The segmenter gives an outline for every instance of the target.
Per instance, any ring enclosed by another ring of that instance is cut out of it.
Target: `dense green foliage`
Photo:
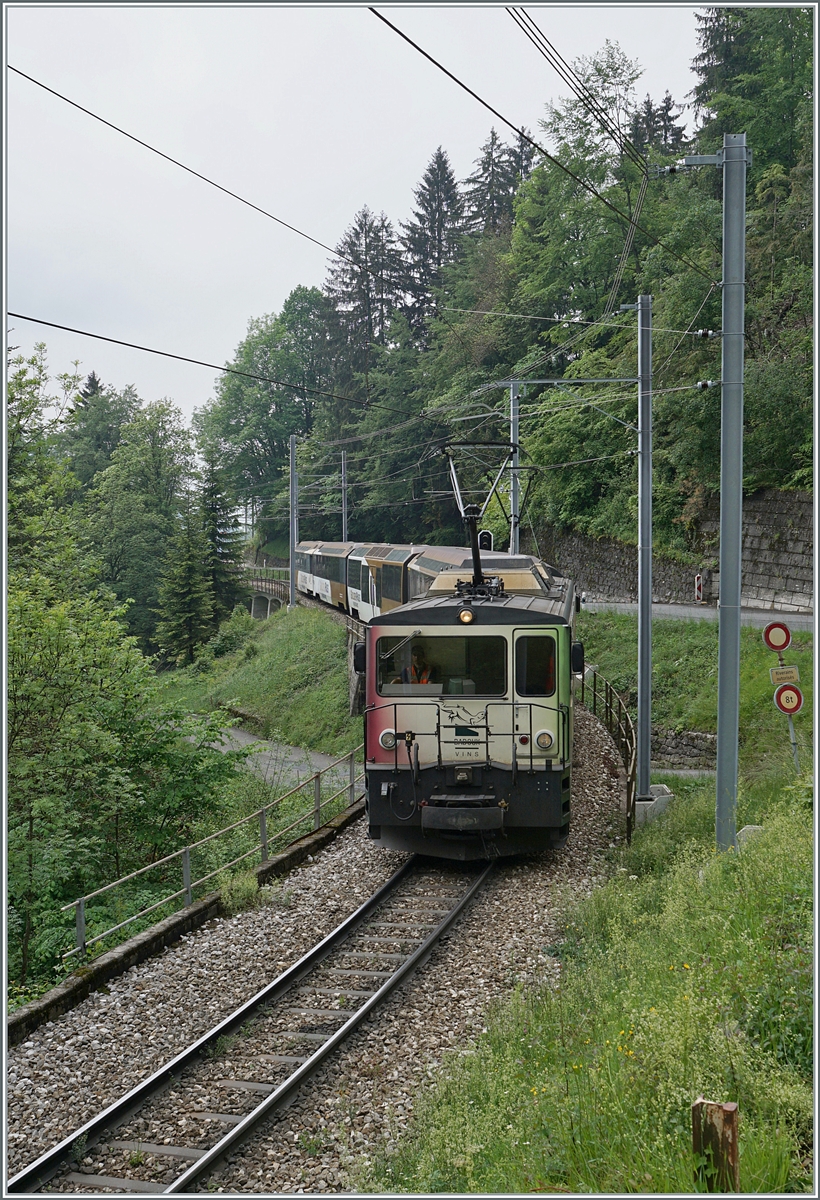
[[[696,390],[698,380],[720,378],[720,340],[692,337],[694,329],[720,329],[721,173],[710,167],[669,176],[656,173],[683,152],[714,151],[725,132],[745,131],[755,156],[748,180],[747,311],[744,487],[811,487],[812,10],[751,8],[707,9],[698,16],[700,45],[693,69],[698,129],[687,145],[673,96],[637,98],[641,68],[612,43],[573,65],[588,89],[645,156],[647,174],[574,97],[549,107],[536,135],[576,177],[597,189],[611,208],[521,138],[508,147],[492,129],[467,180],[456,182],[445,150],[438,146],[414,194],[413,218],[396,229],[386,215],[362,208],[340,240],[324,291],[297,288],[279,314],[253,320],[234,365],[290,386],[226,377],[197,419],[201,438],[222,464],[230,494],[255,512],[259,545],[286,533],[287,436],[299,434],[303,537],[339,538],[339,450],[348,449],[350,536],[362,540],[448,541],[462,534],[439,451],[445,442],[494,442],[508,438],[505,389],[495,382],[505,378],[630,378],[636,371],[635,317],[617,311],[642,291],[654,295],[654,518],[656,546],[683,557],[700,554],[698,519],[706,500],[719,486],[720,389]],[[523,520],[636,541],[635,387],[603,384],[563,389],[530,383],[522,398],[521,439],[530,478]],[[484,493],[499,462],[499,449],[458,450],[465,487]],[[503,541],[508,503],[504,487],[493,520]]]
[[[809,780],[779,791],[770,777],[756,795],[744,799],[740,820],[765,826],[738,854],[715,855],[712,845],[714,793],[686,786],[663,818],[637,834],[607,883],[569,912],[561,944],[544,948],[561,962],[560,984],[519,994],[497,1011],[471,1054],[450,1057],[440,1082],[416,1106],[413,1125],[394,1153],[383,1157],[367,1185],[378,1192],[451,1192],[692,1193],[696,1165],[691,1148],[691,1104],[698,1095],[738,1102],[740,1114],[740,1186],[743,1193],[811,1190],[812,1100],[812,806]]]
[[[72,945],[71,916],[58,913],[61,904],[174,849],[189,838],[194,822],[214,813],[221,787],[232,777],[243,753],[220,754],[211,744],[219,740],[220,713],[197,718],[158,699],[155,670],[126,629],[128,611],[105,584],[105,565],[90,542],[83,504],[75,500],[80,485],[55,452],[66,403],[50,397],[43,351],[40,347],[32,359],[12,362],[8,393],[9,576],[8,581],[8,958],[11,986],[41,987],[53,981],[60,953]],[[77,380],[61,380],[67,398],[73,395]]]

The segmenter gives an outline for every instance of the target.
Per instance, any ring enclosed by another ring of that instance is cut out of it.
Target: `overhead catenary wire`
[[[625,221],[630,222],[631,218],[599,192],[589,183],[580,177],[486,101],[471,88],[457,77],[395,25],[373,7],[369,7],[369,11],[397,34],[438,69],[512,130],[519,137],[530,145],[547,160],[572,179],[581,187],[603,203],[608,209]],[[635,228],[675,258],[700,274],[711,283],[711,278],[699,265],[676,251],[643,227],[636,224]]]
[[[631,327],[624,322],[611,322],[604,324],[602,318],[594,320],[585,320],[567,317],[546,317],[527,314],[489,310],[480,310],[461,308],[449,306],[441,306],[447,311],[486,316],[516,319],[524,319],[551,323],[557,325],[571,324],[585,326],[595,326],[627,330]],[[683,330],[657,326],[653,324],[653,333],[681,334],[699,337],[699,333],[691,329]]]
[[[336,258],[348,263],[357,270],[379,279],[380,273],[365,263],[358,262],[338,249],[332,247],[221,184],[89,109],[25,72],[8,64],[8,69],[74,108],[202,181],[317,246],[327,251]],[[366,357],[365,376],[365,389],[369,405],[369,371]],[[442,318],[455,335],[461,340],[458,332],[447,318]],[[367,355],[369,359],[369,341]]]
[[[371,406],[407,417],[406,411],[377,402],[362,401],[354,397],[260,375],[233,367],[228,367],[86,331],[16,313],[9,313],[10,316],[116,344],[210,368],[222,373],[235,375],[289,389],[302,394],[333,399],[367,408]],[[357,269],[376,275],[372,268],[360,263],[308,234],[153,146],[79,104],[16,68],[10,67],[13,71],[89,116],[189,173],[332,254],[336,257],[353,265]],[[400,425],[368,432],[343,441],[356,441],[378,436],[429,418],[447,421],[446,413],[437,410],[412,415]],[[620,211],[592,188],[595,195],[616,212]],[[590,190],[584,181],[573,175],[578,183]],[[635,226],[629,223],[633,234]],[[532,143],[547,156],[546,152]],[[577,460],[581,462],[596,460]]]
[[[339,253],[331,247],[270,212],[133,134],[52,88],[30,75],[9,64],[7,69],[26,79],[45,91],[148,150],[204,182],[317,246],[357,266],[354,261]]]
[[[600,104],[597,98],[584,81],[564,59],[535,23],[534,19],[522,8],[508,7],[506,11],[581,102],[594,117],[604,131],[616,144],[642,171],[646,171],[646,163],[644,158]]]
[[[661,372],[665,369],[680,347],[685,336],[692,332],[692,328],[699,317],[703,309],[718,285],[713,282],[707,292],[700,304],[686,331],[685,331],[668,356],[661,365],[655,372],[655,376],[660,376]]]
[[[352,259],[294,226],[169,155],[17,68],[9,65],[9,69],[59,99],[198,178],[320,247],[327,250],[336,257],[370,274],[376,274],[373,269]],[[116,344],[214,369],[222,373],[233,374],[287,388],[297,392],[339,400],[366,408],[377,408],[407,417],[406,412],[376,401],[364,400],[298,384],[215,364],[71,327],[11,312],[11,316]],[[430,419],[447,421],[446,407],[439,407],[410,416],[402,424],[357,434],[351,437],[320,444],[327,445],[340,445],[375,438],[389,431],[407,427],[415,422]],[[603,324],[603,317],[596,322],[586,323],[591,327]],[[560,352],[563,347],[556,347],[545,358]],[[564,317],[559,323],[580,323]],[[531,363],[526,369],[533,369],[537,363]],[[545,321],[550,318],[533,318]],[[446,323],[453,329],[445,317]]]
[[[608,296],[603,316],[607,316],[613,310],[633,243],[648,187],[648,167],[645,159],[611,119],[594,94],[549,41],[529,15],[522,8],[516,9],[508,7],[507,12],[558,74],[569,86],[579,100],[623,154],[629,157],[641,172],[642,178],[634,210],[628,215],[629,225],[625,241]],[[575,340],[581,340],[587,334],[580,334]]]
[[[223,366],[205,361],[103,335],[30,316],[8,311],[8,316],[87,337],[161,356],[210,368],[223,373],[236,375],[296,391],[358,405],[365,408],[378,408],[407,417],[407,412],[378,402],[369,402],[352,397],[310,387],[304,384],[295,384],[230,367]]]

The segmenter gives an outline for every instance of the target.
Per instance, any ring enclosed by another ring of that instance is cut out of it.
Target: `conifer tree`
[[[84,487],[89,485],[97,473],[106,469],[111,463],[113,454],[120,442],[124,429],[135,419],[140,407],[140,400],[133,386],[128,386],[119,392],[105,386],[93,370],[76,397],[72,408],[67,415],[56,441],[58,452],[65,456],[71,469]]]
[[[200,516],[189,494],[187,508],[181,519],[180,529],[170,541],[166,558],[166,564],[159,586],[157,613],[160,619],[156,631],[156,641],[171,659],[188,664],[193,663],[195,650],[209,638],[213,631],[214,593],[209,571],[211,548]]]
[[[507,149],[508,159],[515,182],[516,188],[531,176],[535,153],[535,149],[528,139],[530,131],[523,126],[517,136],[515,145]]]
[[[746,131],[748,144],[755,151],[750,176],[755,181],[772,162],[779,162],[787,169],[793,169],[800,155],[805,130],[812,120],[814,12],[808,7],[710,8],[696,14],[700,51],[692,63],[699,80],[692,93],[696,112],[700,118],[699,143],[704,150],[721,145],[723,133]]]
[[[405,277],[405,288],[409,296],[407,314],[414,331],[422,329],[426,318],[433,313],[433,291],[440,285],[442,267],[457,257],[463,217],[463,201],[447,154],[439,145],[414,193],[416,206],[413,219],[402,226],[402,242],[409,265]]]
[[[102,381],[97,377],[96,372],[92,370],[88,376],[84,385],[79,394],[86,401],[103,390]]]
[[[352,367],[358,371],[367,371],[370,347],[374,343],[384,346],[388,323],[401,298],[401,268],[395,231],[383,212],[378,218],[366,205],[357,214],[336,248],[339,258],[331,264],[326,290],[339,314],[349,347]]]
[[[242,580],[241,569],[244,541],[236,515],[226,496],[222,474],[212,460],[206,463],[201,496],[201,511],[203,527],[209,548],[206,569],[213,597],[212,625],[215,630],[219,625],[248,594]]]
[[[512,219],[513,198],[517,185],[515,159],[511,156],[509,148],[502,143],[496,131],[492,127],[489,137],[481,148],[480,156],[475,162],[476,170],[464,181],[466,189],[464,196],[467,217],[466,224],[471,233],[498,232],[502,225]]]
[[[662,102],[655,106],[649,94],[631,116],[629,126],[629,140],[642,154],[651,148],[666,153],[674,153],[680,150],[685,139],[685,128],[677,123],[677,118],[681,115],[682,109],[676,105],[669,91],[667,91]]]

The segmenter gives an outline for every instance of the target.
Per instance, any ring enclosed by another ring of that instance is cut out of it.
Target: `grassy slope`
[[[569,915],[564,943],[558,949],[563,969],[560,989],[520,993],[495,1015],[472,1056],[451,1058],[438,1087],[418,1104],[415,1127],[393,1156],[383,1158],[369,1184],[374,1190],[408,1192],[692,1192],[690,1105],[698,1095],[739,1102],[741,1191],[808,1191],[812,1120],[811,1053],[812,821],[806,792],[795,791],[765,812],[765,830],[739,855],[717,855],[693,837],[682,804],[665,832],[661,823],[639,836],[612,880]],[[701,825],[714,801],[704,789],[687,803]],[[643,838],[655,841],[653,854],[642,851]]]
[[[334,754],[350,750],[361,741],[361,719],[349,717],[346,636],[345,629],[317,609],[299,608],[289,614],[283,609],[257,627],[253,644],[259,652],[248,658],[244,649],[214,660],[208,671],[190,668],[169,673],[163,678],[168,697],[195,711],[210,710],[220,705],[231,706],[251,715],[259,733],[303,748]]]
[[[657,620],[653,624],[653,721],[663,727],[715,732],[717,717],[717,676],[718,622]],[[759,629],[744,627],[741,631],[741,755],[749,767],[763,764],[767,757],[778,759],[784,746],[788,746],[787,719],[774,708],[769,668],[778,665],[777,656],[765,647]],[[603,676],[625,697],[634,715],[637,695],[637,615],[607,612],[595,613],[581,612],[578,622],[579,637],[585,642],[587,662],[595,664]],[[799,742],[807,743],[811,736],[812,714],[813,641],[811,633],[795,633],[785,660],[788,665],[798,665],[805,701],[803,711],[794,719]]]
[[[382,1157],[362,1186],[381,1192],[692,1192],[691,1104],[698,1094],[740,1103],[742,1191],[810,1191],[812,1094],[811,1083],[812,809],[808,777],[794,783],[784,718],[774,710],[768,668],[777,660],[763,647],[759,630],[743,630],[741,715],[746,735],[737,825],[760,824],[765,830],[739,855],[714,854],[714,784],[675,780],[676,799],[661,819],[637,832],[631,847],[611,854],[612,879],[567,914],[564,942],[550,951],[562,960],[561,988],[518,994],[495,1013],[473,1056],[453,1056],[436,1088],[417,1104],[415,1123],[394,1154]],[[685,728],[715,729],[717,628],[710,623],[658,621],[654,627],[656,721]],[[634,688],[636,618],[587,612],[580,623],[588,658],[625,693]],[[786,661],[799,663],[805,693],[811,680],[811,638],[802,634]],[[807,713],[801,732],[807,741],[812,727]]]

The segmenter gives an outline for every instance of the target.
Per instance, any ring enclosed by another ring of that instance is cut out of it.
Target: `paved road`
[[[769,622],[779,620],[785,622],[792,631],[812,631],[814,627],[814,613],[798,613],[746,608],[741,608],[741,625],[749,625],[764,628]],[[652,610],[653,619],[718,620],[718,610],[716,606],[664,603],[653,603]],[[583,609],[591,612],[610,611],[637,613],[638,605],[634,602],[598,601],[588,601],[583,604]]]
[[[306,750],[258,737],[240,728],[225,729],[226,740],[220,748],[224,750],[252,745],[263,748],[249,759],[249,764],[272,786],[294,786],[335,761],[335,757]],[[340,784],[348,778],[348,763],[344,760],[334,772],[334,776],[338,773]]]

